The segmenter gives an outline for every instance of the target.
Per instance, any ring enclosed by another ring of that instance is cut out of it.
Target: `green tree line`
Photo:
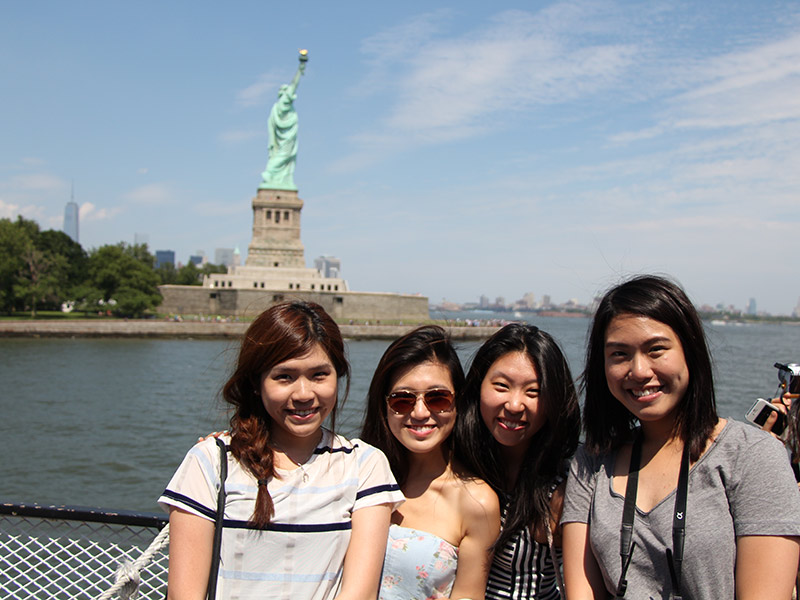
[[[0,219],[0,311],[9,314],[28,312],[35,318],[37,310],[60,310],[63,303],[71,303],[75,309],[86,313],[105,312],[124,317],[139,317],[156,308],[162,300],[157,287],[162,284],[200,285],[205,274],[226,272],[226,267],[207,264],[200,269],[191,263],[178,269],[172,264],[163,264],[156,268],[154,256],[149,252],[146,245],[130,245],[123,242],[113,245],[106,245],[86,251],[63,232],[52,230],[42,231],[36,222],[19,216],[15,221],[5,218]]]

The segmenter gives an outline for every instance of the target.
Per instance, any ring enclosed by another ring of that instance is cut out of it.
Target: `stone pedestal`
[[[300,236],[301,224],[300,218],[303,202],[298,196],[297,191],[269,189],[258,189],[256,197],[252,199],[253,215],[253,231],[245,266],[250,267],[291,268],[305,268],[304,249]]]

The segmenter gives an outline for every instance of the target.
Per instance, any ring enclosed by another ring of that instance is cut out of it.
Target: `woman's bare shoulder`
[[[456,475],[453,479],[454,489],[458,495],[458,504],[462,513],[468,516],[483,516],[487,515],[491,518],[500,515],[500,508],[498,496],[489,484],[479,478],[454,469]]]

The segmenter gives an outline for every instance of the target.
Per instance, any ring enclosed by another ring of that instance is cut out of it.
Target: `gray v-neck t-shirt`
[[[763,430],[729,419],[721,433],[690,471],[682,581],[683,597],[694,600],[705,598],[735,598],[734,572],[736,557],[736,537],[749,535],[800,536],[800,495],[783,445]],[[619,535],[625,496],[613,490],[612,475],[617,453],[600,456],[589,455],[582,446],[571,463],[561,523],[577,522],[589,524],[590,544],[610,595],[615,593],[621,569]],[[636,508],[633,539],[635,546],[626,576],[628,583],[626,598],[663,600],[671,598],[672,587],[666,553],[666,548],[672,548],[672,529],[675,494],[674,490],[647,513]]]

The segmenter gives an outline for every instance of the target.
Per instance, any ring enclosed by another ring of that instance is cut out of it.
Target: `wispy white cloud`
[[[19,205],[5,202],[4,200],[0,199],[0,218],[7,218],[11,219],[16,217],[19,213]]]
[[[30,219],[40,220],[45,215],[45,210],[40,206],[32,204],[19,204],[12,202],[7,202],[0,198],[0,218],[6,218],[14,220],[19,216]]]
[[[635,220],[625,223],[587,224],[580,229],[611,234],[625,232],[650,235],[654,232],[670,231],[670,237],[682,232],[696,236],[698,231],[705,235],[709,235],[713,232],[726,234],[732,231],[743,233],[766,235],[778,235],[791,234],[796,227],[793,223],[782,221],[774,218],[760,219],[739,215],[711,214],[692,216],[680,216],[668,218],[641,220]]]
[[[155,183],[136,188],[125,195],[126,200],[140,204],[151,204],[171,202],[174,198],[174,195],[168,185],[161,183]]]
[[[269,72],[259,76],[255,82],[243,89],[237,92],[235,98],[236,105],[240,107],[251,107],[263,105],[274,99],[276,92],[280,85],[280,75],[275,72]]]
[[[103,208],[97,208],[92,202],[84,202],[79,208],[79,218],[81,222],[98,221],[103,221],[111,219],[121,212],[121,207]]]
[[[377,159],[376,153],[389,153],[410,147],[456,141],[511,127],[520,112],[589,96],[614,84],[634,62],[638,49],[635,43],[611,42],[598,35],[588,40],[581,38],[581,33],[599,34],[603,28],[591,7],[597,3],[561,3],[540,12],[510,11],[499,13],[487,25],[448,37],[443,32],[451,13],[444,11],[426,14],[365,40],[362,49],[373,69],[366,82],[357,88],[391,93],[392,102],[378,125],[354,135],[350,140],[358,149],[355,156],[343,156],[333,167],[343,170],[350,165],[363,165],[363,159]]]

